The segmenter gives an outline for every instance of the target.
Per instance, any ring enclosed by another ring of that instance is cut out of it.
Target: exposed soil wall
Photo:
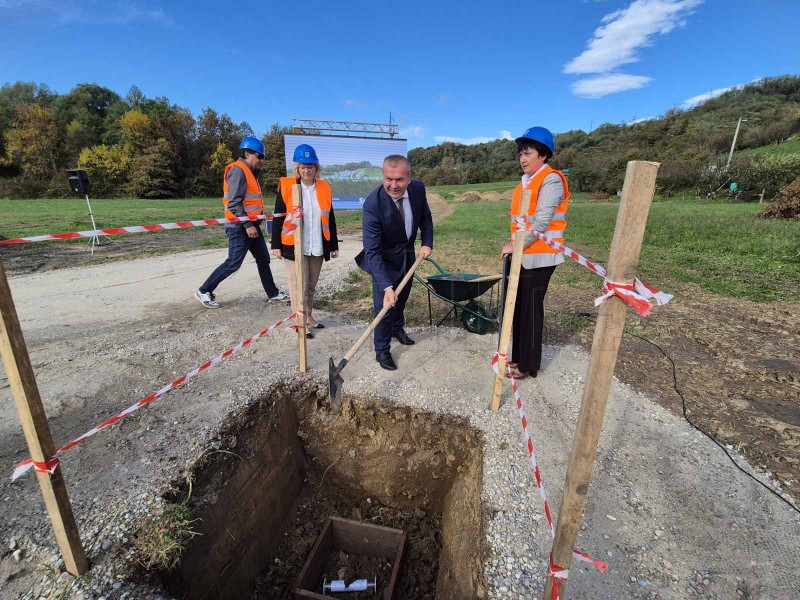
[[[189,600],[217,599],[226,600],[288,598],[298,573],[328,516],[335,515],[405,530],[409,540],[395,598],[469,599],[483,596],[480,489],[482,473],[482,439],[463,421],[381,404],[378,400],[345,398],[339,410],[331,410],[323,389],[287,384],[279,391],[231,416],[191,471],[190,481],[178,482],[172,500],[183,501],[187,496],[197,536],[190,540],[177,568],[162,576],[166,589],[175,596]]]
[[[175,499],[180,501],[189,494],[194,530],[199,534],[187,545],[178,569],[166,574],[164,580],[167,588],[176,598],[207,599],[248,599],[257,572],[262,568],[264,557],[273,553],[276,545],[282,540],[287,518],[301,492],[307,466],[307,458],[297,435],[297,415],[284,397],[270,401],[265,400],[251,406],[243,413],[231,418],[216,442],[204,453],[191,472],[191,492],[187,481]]]

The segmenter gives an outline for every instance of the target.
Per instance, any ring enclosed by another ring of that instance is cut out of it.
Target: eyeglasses
[[[256,153],[257,158],[260,160],[265,160],[265,155],[260,153]]]

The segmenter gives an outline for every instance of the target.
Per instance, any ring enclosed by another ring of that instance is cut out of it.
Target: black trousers
[[[544,320],[544,300],[551,277],[556,266],[530,269],[521,268],[512,328],[512,337],[511,362],[516,363],[520,372],[538,371],[541,366],[542,343]],[[508,264],[506,273],[511,270]]]
[[[387,312],[374,331],[374,348],[376,353],[382,353],[390,351],[392,333],[405,328],[404,309],[412,287],[413,280],[412,278],[398,296],[396,304]],[[374,311],[376,315],[382,310],[384,294],[385,283],[376,283],[373,277],[372,286]],[[392,283],[395,290],[417,258],[412,254],[407,254],[406,259],[406,267],[401,277]]]

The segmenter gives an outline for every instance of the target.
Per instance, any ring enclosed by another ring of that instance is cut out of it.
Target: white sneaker
[[[289,301],[290,299],[289,295],[288,295],[283,292],[279,291],[277,295],[270,297],[268,297],[268,302],[277,301]]]
[[[203,293],[198,290],[194,293],[194,297],[202,304],[207,308],[220,308],[220,306],[215,300],[215,295],[211,292]]]

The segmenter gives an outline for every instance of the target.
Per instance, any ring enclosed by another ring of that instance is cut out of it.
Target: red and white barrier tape
[[[292,329],[298,330],[303,329],[308,329],[307,325],[300,324],[301,318],[305,313],[305,311],[298,310],[293,314],[296,318],[296,324],[289,327]]]
[[[282,228],[282,233],[292,234],[297,228],[297,221],[303,218],[303,213],[302,207],[295,207],[291,213],[285,214],[286,217],[283,223]],[[285,216],[280,214],[278,216]]]
[[[511,368],[507,366],[509,376],[524,434],[527,449],[532,463],[534,478],[543,503],[544,509],[552,539],[555,539],[555,529],[536,453],[528,427],[528,423],[524,409],[524,404]],[[547,575],[553,577],[553,592],[550,600],[558,600],[558,579],[566,580],[568,576],[568,570],[554,564],[551,555],[550,560],[550,566]],[[601,572],[606,572],[608,564],[583,552],[573,549],[573,558],[593,564]],[[499,359],[507,357],[500,353],[495,353],[491,362],[493,368],[499,375]]]
[[[59,461],[58,457],[54,457],[49,460],[42,462],[35,461],[31,459],[32,464],[33,462],[33,467],[36,472],[45,473],[51,475],[55,472],[59,465]]]
[[[39,472],[48,472],[52,474],[58,466],[58,455],[63,453],[94,435],[107,428],[156,399],[204,371],[218,364],[233,354],[238,352],[297,316],[297,312],[281,320],[250,338],[245,340],[165,386],[116,415],[112,417],[65,445],[55,450],[55,455],[45,463],[36,463],[30,458],[18,464],[11,477],[12,482],[33,467]]]
[[[290,216],[291,213],[271,213],[250,217],[224,218],[185,221],[169,223],[121,227],[60,233],[1,240],[0,245],[80,238],[89,238],[101,235],[116,235],[130,233],[152,232],[185,228],[210,226],[219,224],[266,220],[276,217]]]
[[[674,296],[656,289],[635,277],[633,284],[622,284],[608,281],[606,269],[600,264],[590,261],[572,249],[561,243],[547,238],[545,234],[533,229],[529,219],[517,215],[513,220],[517,227],[517,231],[523,230],[532,232],[537,238],[575,261],[605,279],[603,290],[605,294],[594,301],[597,307],[610,297],[616,295],[631,306],[642,316],[647,316],[650,312],[652,300],[659,306],[667,304]]]

